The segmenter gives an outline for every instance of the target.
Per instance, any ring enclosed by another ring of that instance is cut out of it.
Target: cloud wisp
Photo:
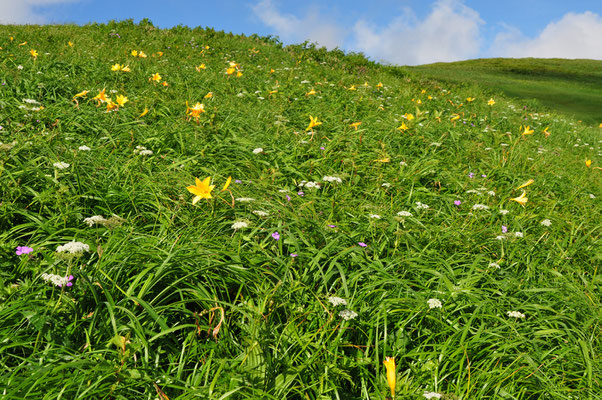
[[[76,2],[80,0],[0,0],[0,24],[42,24],[46,22],[46,19],[43,14],[36,9],[37,7],[63,3]]]
[[[602,60],[602,19],[600,15],[588,11],[580,14],[572,13],[565,14],[560,20],[550,23],[534,38],[525,37],[518,29],[507,27],[505,31],[498,34],[488,52],[491,56],[504,57],[526,57],[549,58],[585,58]]]

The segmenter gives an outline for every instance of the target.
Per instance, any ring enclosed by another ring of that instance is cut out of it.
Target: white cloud
[[[440,0],[435,2],[430,13],[424,20],[420,21],[409,10],[402,15],[397,17],[385,27],[381,29],[376,28],[362,20],[358,21],[353,28],[354,32],[353,48],[377,59],[393,63],[410,65],[461,60],[477,56],[481,45],[480,26],[484,23],[476,11],[466,6],[460,0]]]
[[[489,52],[496,56],[509,57],[568,58],[579,58],[602,59],[602,18],[597,14],[588,11],[580,14],[572,13],[565,14],[559,21],[549,23],[536,38],[527,38],[516,28],[506,28],[506,31],[497,35]]]
[[[79,1],[77,0],[0,0],[0,24],[40,24],[46,22],[44,15],[37,10],[36,7],[40,6]]]
[[[280,13],[271,0],[263,0],[252,7],[254,14],[266,25],[272,28],[275,32],[283,41],[299,43],[308,40],[315,42],[330,49],[337,47],[342,47],[345,35],[343,29],[326,16],[319,13],[319,10],[315,9],[311,10],[302,18],[289,14]]]

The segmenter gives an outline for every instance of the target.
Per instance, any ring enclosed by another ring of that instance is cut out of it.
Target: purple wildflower
[[[298,256],[298,254],[294,253],[293,253],[289,256],[293,257],[293,258]]]
[[[277,231],[273,233],[272,234],[271,236],[273,237],[273,239],[278,240],[280,239],[280,235]]]
[[[337,227],[337,225],[330,224],[326,226],[330,227],[328,228],[333,228],[333,229]]]
[[[486,178],[488,176],[486,174],[482,174],[481,176],[482,178]]]
[[[290,202],[291,201],[291,197],[287,194],[286,195],[287,202],[288,200]]]
[[[501,227],[502,233],[507,233],[508,229],[507,226],[502,225],[502,229]]]
[[[304,192],[303,191],[299,191],[297,194],[302,197],[304,196]]]
[[[474,173],[470,172],[468,175],[468,177],[472,179],[474,177]]]
[[[240,184],[243,182],[240,180],[236,179],[235,182],[236,184]]]
[[[461,205],[461,201],[460,200],[456,200],[455,199],[454,204],[457,206]]]
[[[320,147],[321,150],[325,150],[325,147]]]
[[[19,255],[28,254],[32,252],[33,252],[33,248],[26,246],[18,246],[16,249],[16,255]]]
[[[363,242],[358,242],[358,245],[361,247],[367,247],[367,244]]]

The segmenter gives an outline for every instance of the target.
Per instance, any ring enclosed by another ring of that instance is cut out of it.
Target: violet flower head
[[[472,179],[474,177],[474,173],[470,172],[468,175],[468,177]]]
[[[502,229],[501,227],[502,233],[507,233],[508,229],[507,226],[502,225]]]
[[[279,232],[275,231],[277,232],[272,233],[272,235],[270,235],[274,238],[272,239],[278,240],[280,239],[280,235]]]
[[[367,244],[363,242],[358,242],[358,245],[361,247],[367,247]]]
[[[19,255],[28,254],[32,252],[33,252],[33,248],[26,246],[18,246],[16,249],[16,255]]]
[[[454,203],[454,205],[458,206],[461,205],[461,201],[459,200],[455,200]]]

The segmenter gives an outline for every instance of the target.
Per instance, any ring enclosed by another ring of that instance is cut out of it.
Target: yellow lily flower
[[[120,64],[113,64],[115,65],[111,66],[111,71],[120,71],[122,67]]]
[[[211,177],[208,177],[201,181],[197,178],[195,178],[195,185],[187,186],[187,190],[191,193],[195,195],[192,202],[193,205],[203,198],[209,199],[212,198],[211,192],[215,186],[210,184]]]
[[[455,121],[460,119],[460,115],[455,113],[453,115],[452,113],[451,121]]]
[[[383,363],[385,366],[386,370],[387,382],[391,392],[391,398],[395,398],[396,377],[396,373],[395,369],[396,369],[395,361],[394,357],[386,357]]]
[[[528,186],[532,184],[533,182],[534,184],[534,179],[530,179],[518,187],[516,188],[519,189],[520,189]]]
[[[70,41],[68,41],[68,45],[71,47],[75,46],[74,45],[74,43]]]
[[[209,92],[203,97],[207,99],[209,98],[212,98],[213,97],[213,93],[212,92]]]
[[[496,103],[494,99],[492,98],[490,98],[487,104],[490,106],[492,106]]]
[[[107,98],[105,93],[105,89],[104,88],[98,93],[99,94],[91,99],[94,100],[98,101],[98,105],[107,101]]]
[[[79,97],[83,97],[87,95],[90,92],[87,90],[83,90],[83,91],[78,93],[73,96],[73,100],[74,100]]]
[[[588,168],[591,167],[592,161],[593,160],[589,159],[585,161],[586,168],[587,166]]]
[[[524,206],[528,200],[529,199],[525,196],[526,194],[527,193],[523,190],[522,194],[518,197],[510,199],[511,200],[516,202]]]
[[[415,120],[415,116],[414,115],[410,113],[406,113],[405,115],[404,113],[405,118],[409,121],[413,120],[414,118]]]
[[[205,112],[204,107],[204,105],[198,102],[192,107],[189,107],[188,102],[186,102],[186,108],[187,106],[186,115],[194,118],[198,121],[200,114]]]
[[[313,127],[317,126],[322,124],[322,122],[319,122],[317,117],[315,117],[315,118],[310,115],[310,122],[307,128],[306,127],[306,131],[309,131],[313,129]]]
[[[139,51],[138,56],[138,57],[142,58],[146,58],[147,56],[143,51]]]
[[[547,137],[546,138],[552,133],[548,131],[549,127],[547,127],[543,130],[543,134]]]
[[[306,96],[315,95],[316,93],[316,91],[312,88],[310,91],[305,94]]]
[[[122,72],[131,72],[131,68],[130,70],[129,66],[122,66],[121,69]]]
[[[523,136],[533,134],[534,132],[534,130],[529,128],[531,127],[530,126],[526,126],[525,125],[524,130],[522,133]]]
[[[410,128],[404,123],[406,122],[402,122],[401,126],[398,127],[397,130],[404,131],[408,130]]]
[[[122,95],[118,95],[117,97],[116,95],[116,103],[119,105],[117,106],[122,106],[129,101],[127,97]]]
[[[146,115],[147,113],[148,115],[149,109],[145,107],[143,111],[139,116],[139,118],[140,118]]]
[[[383,89],[383,85],[380,81],[376,86],[376,87],[379,91],[382,87]]]
[[[109,112],[113,110],[118,108],[118,104],[113,102],[109,97],[106,102],[107,102],[107,107],[106,112]]]
[[[195,67],[196,71],[199,72],[202,70],[205,70],[206,68],[205,64],[200,64],[200,65]]]
[[[221,191],[223,192],[223,191],[227,190],[227,189],[229,186],[231,182],[232,178],[233,177],[229,176]]]
[[[151,80],[155,82],[160,82],[162,78],[160,74],[158,73],[154,73],[149,80]]]
[[[363,122],[355,122],[351,124],[350,123],[350,127],[352,127],[356,130],[358,129],[359,125],[363,124],[361,123]]]
[[[30,52],[31,56],[35,59],[37,59],[38,55],[39,55],[37,51],[33,49],[31,49]]]
[[[467,103],[468,102],[471,102],[475,100],[475,98],[471,97],[470,97],[466,98]]]
[[[137,50],[132,50],[130,54],[135,57],[139,56],[138,55],[138,54]]]

